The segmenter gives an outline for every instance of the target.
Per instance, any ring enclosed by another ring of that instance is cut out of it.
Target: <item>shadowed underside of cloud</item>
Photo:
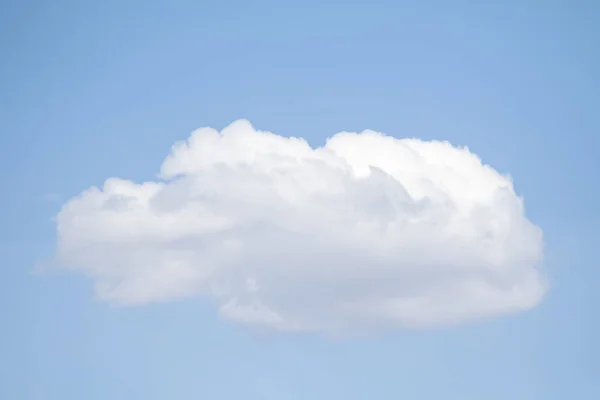
[[[457,148],[445,142],[398,139],[371,131],[335,134],[320,148],[313,149],[303,140],[255,130],[249,122],[240,119],[219,132],[210,128],[197,129],[186,142],[177,143],[163,163],[156,181],[140,184],[117,178],[108,178],[101,189],[94,187],[67,201],[57,217],[57,261],[66,268],[82,272],[94,280],[97,296],[111,303],[135,305],[196,295],[206,296],[217,305],[221,316],[259,328],[327,333],[435,327],[532,308],[541,300],[546,286],[540,268],[543,244],[541,230],[526,219],[522,199],[515,194],[511,180],[488,166],[466,148]]]

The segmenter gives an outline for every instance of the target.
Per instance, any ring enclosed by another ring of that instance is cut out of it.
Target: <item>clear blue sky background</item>
[[[0,321],[0,399],[279,399],[454,399],[600,399],[600,272],[598,262],[600,190],[600,3],[593,1],[302,1],[0,1]],[[445,139],[469,147],[495,168],[513,175],[517,189],[525,198],[528,216],[545,230],[546,264],[553,286],[547,299],[532,312],[440,331],[399,333],[369,340],[336,342],[297,336],[280,336],[258,339],[222,321],[202,299],[130,309],[112,308],[93,299],[91,283],[75,275],[32,276],[34,264],[52,254],[55,235],[52,219],[66,199],[112,175],[137,180],[152,179],[172,143],[201,125],[219,128],[240,117],[250,119],[258,128],[303,137],[316,146],[338,131],[370,128],[398,136]]]

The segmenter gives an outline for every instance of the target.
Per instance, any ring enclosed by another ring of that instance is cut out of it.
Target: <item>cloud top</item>
[[[57,216],[57,259],[60,264],[94,278],[97,296],[114,304],[135,305],[196,295],[204,296],[214,302],[222,316],[251,326],[277,330],[328,333],[434,327],[458,323],[476,318],[526,310],[538,304],[546,289],[540,269],[543,248],[542,231],[526,219],[522,199],[515,194],[511,180],[485,164],[466,148],[457,148],[446,142],[399,139],[372,131],[339,133],[328,139],[324,146],[314,149],[304,140],[256,130],[248,121],[238,120],[220,131],[209,128],[197,129],[187,141],[175,144],[163,163],[156,181],[139,183],[117,178],[107,178],[102,188],[93,187],[68,201]]]

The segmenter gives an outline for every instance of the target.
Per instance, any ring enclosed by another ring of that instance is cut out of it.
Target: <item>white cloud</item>
[[[57,259],[61,264],[95,279],[97,295],[109,302],[132,305],[202,294],[216,303],[222,316],[253,326],[280,330],[334,333],[365,330],[433,327],[457,323],[475,318],[525,310],[535,306],[546,291],[540,267],[543,243],[541,230],[525,218],[522,200],[514,192],[511,180],[485,165],[466,148],[456,148],[445,142],[427,142],[416,139],[397,139],[372,131],[336,134],[321,148],[313,149],[303,140],[255,130],[248,121],[239,120],[219,132],[210,128],[197,129],[186,142],[176,144],[162,166],[157,181],[139,184],[118,178],[107,179],[102,188],[91,188],[65,204],[57,217],[58,246]]]

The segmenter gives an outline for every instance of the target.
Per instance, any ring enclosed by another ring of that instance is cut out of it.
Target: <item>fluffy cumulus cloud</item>
[[[484,163],[466,148],[457,148],[446,142],[399,139],[372,131],[339,133],[329,138],[324,146],[314,149],[304,140],[256,130],[248,121],[240,120],[219,131],[207,127],[195,131],[187,141],[175,144],[162,165],[155,181],[137,183],[119,178],[108,178],[101,188],[93,187],[65,203],[57,218],[57,259],[63,266],[92,277],[98,297],[121,305],[135,305],[199,295],[214,303],[223,317],[258,328],[325,333],[435,327],[532,308],[540,301],[546,288],[540,267],[543,243],[541,230],[525,218],[523,200],[515,194],[511,180]]]

